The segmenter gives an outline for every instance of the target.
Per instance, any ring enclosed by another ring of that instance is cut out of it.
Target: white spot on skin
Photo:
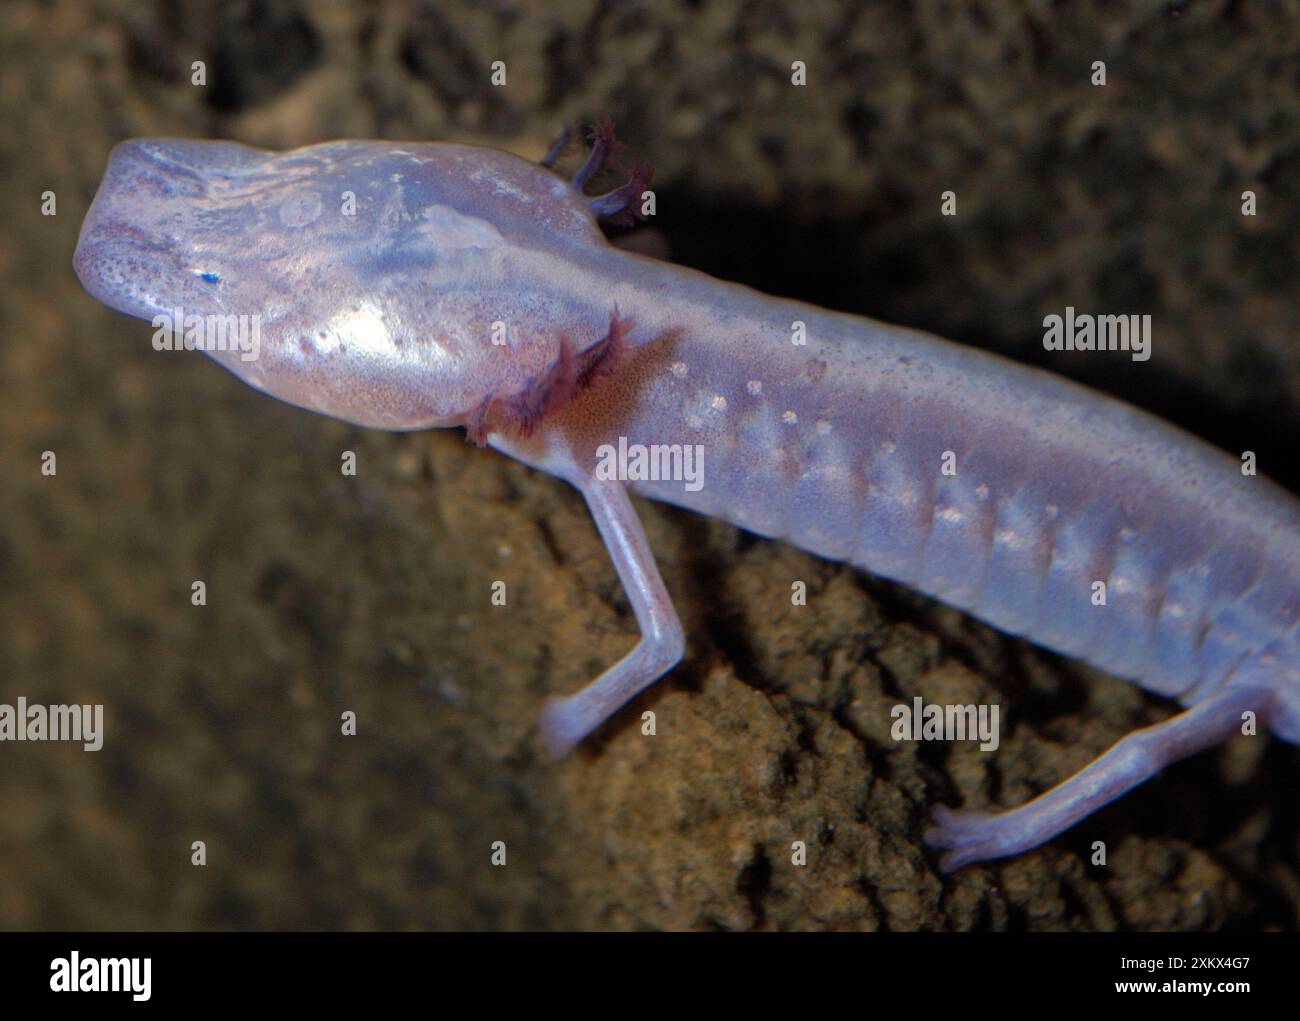
[[[1045,508],[1045,513],[1048,521],[1053,521],[1058,517],[1059,509],[1055,504],[1048,504]]]
[[[955,525],[960,524],[964,519],[964,515],[958,508],[951,506],[936,507],[934,515],[936,519]]]
[[[750,395],[757,396],[762,394],[762,383],[758,380],[749,380],[746,385],[747,390]]]
[[[683,379],[687,377],[689,371],[685,362],[677,361],[670,364],[670,370],[674,378]]]
[[[697,429],[709,425],[716,427],[719,423],[726,408],[726,401],[722,396],[698,389],[684,403],[683,409],[685,421],[690,428]]]
[[[786,410],[782,416],[782,421],[788,425],[795,425],[798,421],[798,415],[792,410]]]
[[[367,303],[335,315],[316,334],[316,342],[311,345],[313,357],[341,353],[350,348],[372,357],[391,357],[394,347],[394,340],[384,320],[384,313],[372,304]],[[446,362],[446,353],[434,346],[424,356]]]
[[[978,484],[975,490],[975,493],[978,499],[982,501],[987,499],[989,495],[989,487],[985,484]]]
[[[462,214],[449,206],[434,204],[423,209],[420,215],[422,221],[421,232],[436,249],[490,248],[500,244],[503,240],[499,231],[487,220]]]
[[[881,454],[887,455],[892,454],[896,449],[896,444],[890,440],[885,440],[880,447]]]

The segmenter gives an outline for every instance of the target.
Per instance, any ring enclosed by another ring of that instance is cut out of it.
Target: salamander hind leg
[[[635,613],[642,635],[637,645],[618,662],[574,695],[549,700],[540,719],[543,742],[551,756],[563,756],[613,714],[625,703],[672,668],[682,658],[684,641],[681,625],[657,569],[651,549],[622,482],[587,479],[577,484],[583,493]]]
[[[1244,712],[1253,712],[1261,723],[1268,721],[1277,695],[1273,689],[1261,687],[1231,687],[1159,724],[1129,734],[1079,773],[1017,809],[995,814],[936,807],[933,818],[937,825],[924,834],[925,843],[946,851],[939,864],[942,871],[951,872],[973,862],[1015,855],[1040,845],[1150,778],[1165,766],[1219,743],[1241,730]]]

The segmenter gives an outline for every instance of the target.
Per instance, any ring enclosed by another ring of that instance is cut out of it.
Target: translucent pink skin
[[[360,424],[398,430],[462,424],[487,400],[528,397],[567,344],[572,352],[596,351],[614,319],[628,326],[602,378],[577,390],[530,431],[487,430],[487,443],[582,490],[634,608],[643,637],[631,652],[581,691],[546,705],[542,735],[553,754],[565,753],[682,658],[684,636],[626,491],[686,507],[908,584],[1018,636],[1091,663],[1193,708],[1130,736],[1073,778],[1020,808],[995,815],[939,810],[926,841],[945,850],[943,869],[1018,853],[1049,839],[1174,761],[1236,733],[1248,713],[1291,743],[1300,738],[1300,503],[1264,478],[1242,474],[1241,463],[1147,414],[1047,373],[917,332],[785,301],[611,248],[596,229],[587,199],[548,171],[495,151],[456,146],[343,142],[278,155],[222,143],[141,140],[118,147],[85,223],[74,263],[88,290],[113,308],[146,317],[180,302],[197,313],[238,309],[266,313],[265,354],[255,366],[221,360],[255,386],[294,403]],[[696,492],[680,481],[624,483],[595,477],[599,446],[628,444],[703,446],[705,484]],[[357,219],[335,215],[339,194],[364,195]],[[492,325],[507,323],[508,344],[490,343]],[[1096,582],[1106,582],[1106,604],[1095,605]]]

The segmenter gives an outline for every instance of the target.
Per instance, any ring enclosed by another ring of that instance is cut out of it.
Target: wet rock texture
[[[1183,764],[1036,853],[942,878],[919,841],[928,804],[1017,805],[1172,708],[1126,684],[1032,648],[887,583],[668,507],[641,506],[689,635],[688,661],[570,759],[552,766],[536,750],[533,718],[547,693],[572,691],[631,646],[635,623],[578,497],[560,484],[446,434],[398,436],[358,430],[262,398],[201,356],[152,352],[148,325],[110,313],[82,293],[69,267],[78,227],[113,142],[135,135],[221,136],[278,148],[343,136],[472,141],[539,156],[562,123],[610,112],[633,151],[656,164],[657,228],[677,260],[778,293],[926,328],[1054,368],[1139,403],[1232,450],[1257,450],[1263,471],[1300,488],[1290,440],[1300,423],[1295,324],[1300,35],[1285,3],[850,5],[832,3],[530,4],[11,3],[0,12],[0,701],[103,702],[109,731],[101,753],[50,745],[0,745],[0,923],[2,927],[811,929],[1294,929],[1300,919],[1300,753],[1276,741],[1246,739]],[[932,702],[999,702],[1005,726],[1000,751],[892,742],[887,710],[917,694]],[[1041,318],[1064,307],[1154,316],[1154,358],[1044,353]],[[807,61],[808,87],[788,85],[791,61]],[[506,61],[507,87],[489,85],[490,61]],[[939,194],[952,189],[959,216],[939,217]],[[508,607],[489,605],[492,581],[507,582]],[[194,59],[207,61],[208,86],[189,84]],[[808,583],[808,606],[789,605],[794,580]],[[1259,216],[1239,215],[1246,189],[1258,194]],[[1089,84],[1092,61],[1106,61],[1108,85]],[[43,191],[57,193],[57,217],[39,215]],[[57,453],[57,477],[38,473],[44,450]],[[206,581],[207,606],[190,605],[193,580]],[[358,714],[357,736],[340,735],[342,712]],[[358,475],[340,474],[342,452],[357,453]],[[207,865],[191,865],[192,842],[206,842]],[[793,841],[807,844],[807,865],[791,864]],[[1109,865],[1089,864],[1099,839]]]

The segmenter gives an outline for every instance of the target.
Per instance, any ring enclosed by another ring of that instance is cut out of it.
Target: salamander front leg
[[[647,540],[622,482],[587,479],[577,485],[584,495],[634,611],[642,635],[638,644],[621,660],[573,696],[549,700],[540,719],[542,737],[549,753],[556,757],[564,755],[627,702],[679,662],[685,649],[681,625],[662,581]]]
[[[1275,697],[1271,689],[1256,687],[1229,687],[1217,695],[1159,724],[1133,732],[1077,774],[1019,808],[997,814],[954,810],[938,805],[933,812],[937,825],[923,835],[929,845],[948,850],[939,863],[942,871],[951,872],[972,862],[1011,856],[1038,846],[1143,782],[1165,766],[1219,743],[1241,730],[1243,712],[1253,711],[1261,724],[1266,721]]]

